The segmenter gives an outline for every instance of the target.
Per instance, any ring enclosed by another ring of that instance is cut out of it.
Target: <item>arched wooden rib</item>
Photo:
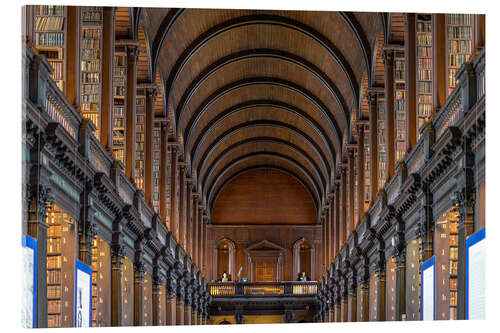
[[[165,16],[160,24],[154,39],[152,46],[152,66],[153,70],[156,70],[157,63],[159,54],[164,42],[168,34],[177,20],[187,9],[178,8],[174,8],[169,11]]]
[[[255,137],[239,141],[227,148],[218,155],[210,165],[208,168],[203,168],[204,164],[206,160],[203,161],[201,167],[200,165],[200,170],[208,170],[208,175],[205,171],[198,174],[198,178],[202,187],[203,188],[215,169],[216,169],[226,156],[233,152],[244,145],[251,143],[265,142],[266,143],[273,143],[285,146],[295,152],[302,156],[308,163],[311,168],[321,183],[322,188],[326,189],[326,183],[325,179],[322,174],[318,172],[319,168],[306,151],[295,145],[287,141],[278,138],[270,137]]]
[[[322,46],[332,57],[344,73],[351,88],[354,104],[354,108],[357,109],[359,89],[352,69],[344,56],[340,51],[330,40],[313,28],[301,22],[288,18],[276,15],[262,14],[254,14],[256,15],[241,16],[221,23],[214,26],[196,38],[183,52],[176,62],[170,73],[166,83],[168,93],[167,100],[167,105],[171,99],[170,94],[172,90],[171,88],[186,64],[198,50],[219,35],[232,29],[259,24],[265,24],[283,27],[291,29],[301,33]]]
[[[245,128],[257,126],[262,126],[281,127],[296,133],[304,139],[312,148],[314,152],[318,155],[323,167],[327,170],[327,174],[330,174],[331,170],[331,166],[320,149],[317,145],[307,134],[300,130],[286,123],[281,122],[272,120],[257,120],[255,121],[247,122],[233,127],[226,131],[217,138],[207,151],[205,151],[201,159],[201,160],[205,160],[225,139],[227,137]],[[200,170],[198,169],[196,170],[198,175]],[[193,161],[194,157],[190,160]]]
[[[304,123],[309,125],[322,139],[325,146],[332,145],[325,131],[320,124],[315,121],[311,116],[301,109],[289,104],[274,100],[251,100],[233,106],[221,112],[206,125],[198,134],[190,152],[192,168],[195,168],[194,162],[196,159],[200,146],[207,138],[214,129],[227,118],[239,112],[243,112],[249,109],[257,107],[268,107],[291,113],[303,119]],[[191,141],[191,137],[187,137],[185,149],[189,149],[189,142]],[[333,148],[332,156],[336,157],[336,150]],[[200,172],[199,168],[197,171]]]
[[[261,58],[269,58],[278,59],[292,63],[301,67],[309,72],[319,79],[323,85],[330,93],[336,101],[340,109],[343,111],[346,125],[346,129],[349,124],[350,119],[349,112],[350,112],[342,95],[338,88],[324,72],[315,65],[307,60],[294,54],[280,50],[263,48],[259,49],[244,50],[234,53],[219,59],[205,68],[190,84],[179,101],[177,108],[180,120],[191,98],[196,92],[200,86],[214,74],[225,67],[236,62],[250,59]],[[332,131],[338,131],[336,127],[332,126]],[[330,122],[336,123],[335,118]],[[330,112],[329,116],[333,118]]]

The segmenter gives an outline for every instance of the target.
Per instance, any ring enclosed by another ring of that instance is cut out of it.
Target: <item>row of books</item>
[[[98,60],[85,60],[81,61],[81,71],[96,71],[94,72],[100,71],[100,61]]]
[[[404,70],[395,70],[394,73],[394,79],[398,81],[404,81],[405,79],[405,74]]]
[[[50,285],[48,286],[47,287],[47,296],[49,299],[60,298],[61,296],[61,291],[60,286],[56,285]]]
[[[96,49],[100,47],[100,39],[84,39],[83,38],[81,47],[84,49]],[[99,50],[94,50],[97,51]]]
[[[124,86],[114,86],[113,89],[114,96],[125,96],[125,94],[126,90]]]
[[[113,124],[115,128],[123,128],[125,124],[124,118],[114,118],[114,124]]]
[[[417,59],[417,65],[420,70],[422,68],[427,69],[431,69],[432,67],[432,59],[430,58],[421,58]]]
[[[86,84],[87,83],[99,83],[100,81],[100,73],[88,73],[84,72],[83,74],[82,72],[82,83]]]
[[[431,94],[432,92],[432,82],[428,81],[421,81],[417,82],[417,92],[420,94]]]
[[[125,115],[125,108],[120,106],[121,107],[114,107],[114,117],[124,117]]]
[[[420,34],[418,35],[417,36],[417,41],[418,45],[432,45],[432,35],[428,34]]]
[[[47,252],[50,253],[60,253],[61,251],[61,241],[60,237],[56,237],[58,238],[48,238],[47,242],[48,242]]]
[[[461,25],[471,25],[472,23],[472,15],[468,14],[447,14],[448,24]]]
[[[428,69],[419,69],[417,73],[417,76],[418,80],[423,81],[431,81],[432,79],[432,70]]]
[[[115,66],[113,70],[113,75],[116,77],[125,76],[126,74],[126,67],[117,67]]]
[[[471,39],[472,37],[472,27],[468,26],[448,26],[448,39]]]
[[[59,327],[61,326],[61,315],[59,314],[48,314],[47,319],[47,326],[48,328]]]
[[[416,26],[417,32],[432,32],[432,24],[429,20],[429,22],[417,22]]]
[[[449,40],[448,47],[448,51],[451,53],[471,53],[472,47],[472,41],[470,40]]]
[[[115,55],[114,58],[114,64],[115,68],[118,67],[125,67],[126,65],[126,56],[124,55]]]
[[[144,142],[136,142],[136,151],[138,154],[138,158],[142,159],[143,157],[144,146]]]
[[[102,8],[98,7],[92,9],[84,7],[83,9],[82,7],[82,20],[86,22],[100,22],[102,19]]]
[[[418,116],[423,117],[428,117],[431,115],[432,109],[432,104],[427,104],[420,103],[418,106],[417,113],[418,111]]]
[[[469,54],[450,54],[449,57],[449,66],[456,67],[460,67],[464,62],[468,61],[468,60],[470,56]]]
[[[83,84],[82,87],[82,92],[86,94],[98,94],[100,89],[99,85],[93,84]]]
[[[64,18],[63,16],[46,16],[44,17],[36,17],[35,20],[35,30],[40,31],[46,31],[63,30]]]
[[[97,94],[83,94],[82,97],[82,102],[87,103],[99,103],[100,99],[100,96]]]
[[[83,32],[83,38],[86,39],[97,39],[101,38],[101,29],[93,28],[86,28],[82,30]]]
[[[35,45],[38,46],[56,46],[60,47],[64,46],[64,33],[60,32],[36,32],[35,35]]]
[[[82,59],[96,60],[100,59],[100,51],[97,49],[82,49],[81,55]]]
[[[448,77],[449,87],[452,88],[456,87],[456,85],[458,81],[456,78],[456,74],[457,70],[455,69],[449,69],[448,72]]]
[[[123,164],[124,162],[124,150],[121,146],[119,149],[119,144],[117,143],[113,140],[113,144],[114,146],[113,151],[113,155],[115,159],[121,161]]]
[[[58,270],[48,270],[47,273],[47,284],[51,285],[54,284],[59,284],[61,281],[61,271],[57,269]]]
[[[83,111],[83,116],[92,120],[97,127],[95,120],[97,121],[98,114],[97,116],[98,108],[98,104],[93,102],[83,102],[81,105],[82,113]]]
[[[424,103],[431,104],[432,102],[432,95],[430,94],[419,94],[417,99],[418,103]]]
[[[113,140],[117,140],[117,143],[118,141],[120,145],[123,145],[124,134],[124,130],[122,129],[118,129],[116,128],[113,130],[114,136]]]
[[[63,6],[45,5],[37,5],[39,6],[35,6],[35,15],[40,16],[60,16],[64,15],[64,8]]]
[[[406,109],[405,108],[405,100],[403,99],[395,99],[395,110],[397,111]]]
[[[61,268],[61,256],[59,255],[57,256],[48,256],[47,259],[47,268],[50,269],[56,269]]]
[[[432,57],[432,47],[428,46],[418,46],[417,49],[417,56],[420,57]]]
[[[56,314],[60,313],[62,309],[61,306],[61,300],[48,300],[47,303],[47,312],[51,314]]]
[[[49,60],[49,62],[51,65],[54,71],[53,70],[52,76],[53,80],[57,81],[58,80],[62,80],[63,78],[63,62],[59,61],[53,61]]]

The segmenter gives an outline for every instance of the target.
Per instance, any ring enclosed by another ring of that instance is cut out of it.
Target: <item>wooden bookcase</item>
[[[136,157],[134,175],[134,181],[137,189],[144,190],[145,164],[145,123],[146,119],[145,108],[145,92],[142,90],[138,90],[136,98],[136,138],[135,142],[136,146]]]
[[[447,71],[448,79],[447,77],[448,96],[455,87],[457,82],[455,77],[456,73],[463,63],[469,60],[472,53],[473,26],[472,25],[473,15],[469,14],[446,14],[446,24],[447,32],[446,30],[447,44]]]
[[[113,155],[115,159],[121,162],[125,165],[125,148],[126,140],[125,142],[126,132],[126,91],[127,61],[127,57],[125,52],[116,51],[114,56],[113,79],[113,93],[114,97],[113,112]]]
[[[102,7],[91,7],[87,6],[80,9],[81,16],[80,47],[81,81],[81,112],[83,117],[91,119],[96,127],[95,136],[99,139],[100,131],[101,105],[101,100],[102,80],[101,76],[102,58],[102,38],[103,16],[103,11]]]
[[[160,212],[160,187],[161,175],[160,171],[161,163],[161,122],[154,122],[153,135],[153,147],[152,151],[153,157],[153,182],[152,201],[152,205],[155,212],[159,214]]]
[[[56,206],[50,208],[46,219],[48,227],[47,232],[47,311],[48,327],[72,327],[74,323],[73,319],[74,285],[74,264],[76,257],[75,247],[76,245],[76,221],[61,210]]]
[[[370,184],[371,179],[370,158],[370,140],[369,129],[365,126],[364,145],[364,184],[365,188],[364,195],[364,211],[368,210],[370,204],[371,182]]]
[[[385,103],[384,98],[379,95],[377,98],[377,111],[378,115],[377,120],[377,132],[378,150],[379,148],[378,155],[378,188],[380,189],[384,187],[387,176],[386,174],[387,152],[385,130]]]
[[[405,106],[406,100],[405,77],[405,63],[404,52],[395,51],[394,56],[394,97],[395,129],[395,142],[396,162],[400,161],[404,158],[406,151],[406,138],[407,134],[406,125],[406,118],[407,118]]]
[[[358,222],[359,213],[358,210],[358,195],[359,191],[358,184],[358,162],[359,164],[358,158],[358,154],[357,150],[354,150],[354,160],[353,167],[354,165],[353,190],[353,194],[354,198],[353,202],[354,208],[353,207],[354,217],[354,225],[357,226]]]
[[[455,320],[457,319],[457,309],[458,287],[458,214],[456,210],[452,210],[449,215],[449,258],[450,276],[449,281],[450,303],[450,319]]]
[[[34,22],[34,45],[40,54],[45,56],[54,70],[51,76],[61,91],[64,91],[64,85],[66,74],[66,65],[65,61],[66,55],[65,43],[66,39],[66,9],[64,6],[42,5],[33,5],[34,15],[33,14]]]
[[[430,14],[417,14],[416,19],[416,38],[417,62],[416,66],[417,86],[417,138],[418,139],[420,135],[419,130],[422,125],[429,119],[432,113],[433,103],[433,85],[432,80],[433,76],[432,51],[432,22]]]

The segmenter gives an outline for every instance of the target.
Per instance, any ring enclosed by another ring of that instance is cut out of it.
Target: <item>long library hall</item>
[[[112,7],[33,5],[23,7],[22,173],[23,327],[77,327],[444,320],[484,318],[485,162],[485,15],[410,13]]]

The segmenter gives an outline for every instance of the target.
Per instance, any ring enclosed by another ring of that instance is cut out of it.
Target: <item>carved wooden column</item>
[[[339,250],[347,239],[347,229],[348,225],[347,216],[347,193],[346,189],[347,185],[346,175],[347,171],[345,166],[341,166],[341,210],[340,223],[340,227]]]
[[[405,109],[407,113],[406,122],[407,135],[406,138],[406,151],[409,152],[415,146],[417,139],[416,126],[417,122],[416,101],[416,37],[415,14],[411,13],[404,13],[405,21],[405,39],[404,43],[405,51]]]
[[[142,326],[143,324],[143,281],[145,269],[143,261],[143,248],[144,244],[142,240],[138,240],[135,245],[136,251],[135,255],[134,268],[134,326]]]
[[[405,224],[400,216],[396,216],[397,223],[396,228],[396,234],[393,239],[394,239],[393,255],[396,260],[396,320],[398,321],[402,320],[403,315],[406,315],[406,253],[405,230]]]
[[[162,222],[166,227],[167,215],[171,212],[167,212],[167,176],[168,167],[167,169],[168,161],[168,130],[169,122],[165,121],[161,123],[161,139],[160,165],[160,171],[161,175],[160,180],[160,216],[163,218]]]
[[[377,141],[378,135],[377,125],[378,121],[377,98],[377,93],[374,91],[368,91],[368,98],[370,113],[370,158],[371,176],[370,180],[371,188],[371,194],[370,198],[371,206],[377,200],[378,182],[378,139]]]
[[[365,322],[369,321],[369,270],[368,266],[364,265],[361,271],[358,275],[358,288],[360,288],[360,299],[357,301],[360,302],[360,307],[358,315],[357,321]],[[367,262],[369,260],[365,257],[361,259],[363,262]]]
[[[354,182],[354,161],[355,149],[348,149],[348,190],[349,188],[348,195],[348,202],[349,206],[348,215],[348,219],[345,223],[348,224],[347,232],[345,234],[344,242],[345,240],[346,242],[350,234],[355,228],[354,213],[354,200],[355,194],[354,187],[355,189]]]
[[[480,52],[479,51],[485,46],[485,15],[483,14],[474,14],[473,17],[473,30],[474,36],[473,41],[474,43],[473,47],[475,52],[472,54]]]
[[[145,163],[144,182],[145,198],[145,202],[151,206],[152,206],[153,178],[153,143],[154,121],[154,107],[156,96],[156,89],[152,87],[146,88],[145,113],[146,111],[145,131],[144,129],[145,137]]]
[[[193,261],[197,266],[199,268],[198,254],[199,240],[199,234],[198,211],[198,201],[199,195],[197,192],[193,192],[193,215],[192,219],[193,233],[191,256]]]
[[[327,258],[326,249],[327,248],[326,241],[326,226],[325,217],[323,216],[320,217],[321,225],[321,236],[322,252],[321,250],[322,256],[322,272],[325,272],[327,264],[327,261],[326,256]]]
[[[334,219],[335,211],[335,203],[334,194],[332,193],[330,197],[329,214],[328,212],[329,220],[328,218],[329,228],[329,232],[328,236],[329,240],[328,259],[328,264],[330,264],[333,260],[335,255],[335,251],[334,246],[335,246],[334,241],[335,232],[334,229],[335,217]]]
[[[34,151],[32,155],[32,162],[37,163],[30,170],[30,179],[27,185],[28,205],[28,211],[27,232],[29,236],[37,240],[37,245],[36,268],[38,273],[36,278],[37,288],[38,295],[47,295],[47,232],[48,226],[46,222],[47,211],[52,200],[50,187],[46,185],[49,184],[49,175],[48,171],[42,164],[39,151]],[[47,297],[37,297],[36,302],[37,312],[36,323],[36,327],[45,329],[48,325],[47,320]],[[43,135],[40,134],[34,147],[43,146]]]
[[[136,153],[136,147],[135,143],[136,139],[136,79],[138,55],[138,51],[136,45],[127,45],[127,85],[126,89],[127,93],[126,102],[126,127],[125,150],[125,176],[133,182],[134,176]]]
[[[158,267],[156,263],[155,268],[156,266],[155,271],[156,271],[153,275],[153,287],[152,291],[153,309],[153,320],[152,325],[155,326],[159,326],[161,325],[160,320],[161,313],[160,312],[160,299],[162,295],[161,294],[161,286],[164,282],[160,276],[157,275]],[[161,310],[165,311],[165,309]]]
[[[348,298],[349,302],[348,307],[349,308],[348,315],[349,313],[348,320],[350,322],[356,322],[357,320],[357,277],[356,273],[357,273],[353,266],[350,268],[351,272],[351,276],[349,277],[348,284]]]
[[[167,271],[166,290],[167,325],[176,325],[176,320],[177,314],[176,307],[177,309],[176,301],[177,297],[176,296],[176,277],[172,275],[172,270],[170,267]]]
[[[177,202],[176,198],[177,196],[177,170],[178,148],[176,144],[172,143],[169,145],[170,151],[170,161],[171,165],[170,172],[171,172],[170,179],[170,222],[169,229],[172,234],[177,239],[176,235],[178,232],[176,226],[178,222],[177,216],[176,211],[177,213],[177,206],[176,208]]]
[[[125,256],[122,237],[123,238],[121,222],[122,218],[122,214],[119,214],[113,222],[113,228],[111,250],[111,322],[111,326],[122,326],[122,286],[121,282],[122,278],[122,261]]]
[[[365,175],[364,169],[365,161],[365,154],[364,139],[365,135],[364,130],[364,125],[358,125],[358,145],[357,152],[358,150],[357,156],[358,160],[357,167],[357,176],[358,196],[357,201],[358,219],[355,223],[356,228],[361,221],[364,211],[364,203],[365,183],[364,185]]]
[[[420,216],[420,220],[418,223],[418,235],[422,240],[422,262],[426,261],[433,256],[433,244],[434,230],[435,228],[432,215],[433,196],[428,187],[429,186],[424,183],[422,187],[423,196],[421,201]]]
[[[444,105],[447,95],[447,79],[446,56],[446,39],[445,35],[446,31],[445,14],[432,14],[432,45],[433,57],[432,61],[433,85],[433,108],[434,112],[431,117]]]
[[[182,285],[178,285],[177,287],[176,312],[176,325],[184,325],[184,288]]]
[[[457,206],[459,212],[458,235],[458,280],[457,319],[461,320],[465,319],[466,297],[466,280],[465,278],[467,273],[466,258],[466,250],[465,239],[474,233],[474,228],[475,192],[473,186],[467,186],[465,185],[455,192],[453,198],[454,202]],[[472,174],[472,170],[466,170],[466,172]],[[472,179],[468,183],[472,185],[473,184]]]
[[[198,268],[202,271],[203,263],[202,257],[203,253],[203,206],[199,204],[198,205],[198,216],[197,214],[198,220],[198,255],[197,253],[198,259]]]
[[[114,97],[113,92],[113,76],[114,54],[115,48],[114,44],[115,38],[115,17],[116,7],[103,7],[103,33],[102,56],[102,90],[101,113],[101,135],[100,142],[110,153],[112,150],[113,126],[113,101]]]
[[[340,182],[337,180],[335,180],[334,187],[334,210],[335,208],[334,216],[334,220],[333,224],[334,228],[334,252],[332,257],[332,261],[339,252],[340,246],[340,206],[341,202],[340,197]]]
[[[384,75],[385,117],[385,132],[387,156],[386,171],[386,181],[389,181],[394,173],[395,159],[395,125],[394,102],[394,51],[391,49],[385,49],[383,53],[384,71]]]
[[[186,167],[184,163],[179,166],[179,221],[178,236],[177,240],[180,245],[186,250],[186,181],[185,183],[186,177]]]
[[[385,255],[383,242],[381,239],[376,241],[378,242],[377,257],[378,257],[376,263],[375,272],[377,273],[377,277],[378,281],[377,286],[378,290],[377,291],[377,316],[376,321],[385,321],[386,317],[386,285],[385,262]]]
[[[87,265],[91,265],[92,259],[92,251],[91,251],[93,239],[97,232],[97,226],[94,220],[94,196],[92,193],[93,187],[91,182],[87,182],[84,187],[83,191],[80,195],[80,202],[81,206],[80,213],[80,219],[78,222],[79,256],[79,260]]]
[[[185,240],[186,238],[185,244],[185,248],[186,252],[192,259],[192,255],[191,251],[192,247],[192,237],[193,239],[192,227],[192,178],[187,178],[186,181],[186,216],[185,221],[186,219],[185,235],[186,233]]]
[[[67,6],[67,16],[66,20],[67,28],[66,35],[67,33],[66,48],[66,80],[64,90],[64,92],[69,102],[77,109],[79,109],[80,103],[80,71],[81,67],[80,60],[80,6]]]

